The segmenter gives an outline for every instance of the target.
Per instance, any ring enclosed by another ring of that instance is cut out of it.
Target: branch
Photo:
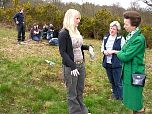
[[[148,6],[152,6],[152,4],[146,0],[142,2],[146,3]]]

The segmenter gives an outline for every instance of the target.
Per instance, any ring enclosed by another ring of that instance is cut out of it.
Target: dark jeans
[[[107,66],[106,71],[110,82],[112,86],[113,96],[114,97],[117,99],[122,100],[122,85],[121,72],[122,68],[112,68],[112,65],[107,63]]]
[[[47,39],[47,32],[43,32],[42,30],[41,34],[43,39]]]
[[[19,24],[18,26],[17,24],[18,37],[18,42],[26,40],[25,39],[25,25],[23,24]]]
[[[49,44],[58,46],[59,44],[58,38],[53,38],[49,40]]]
[[[75,76],[71,75],[71,68],[69,67],[65,67],[67,66],[63,65],[64,79],[66,84],[67,90],[67,96],[68,104],[69,114],[88,114],[88,111],[84,103],[83,102],[83,94],[84,88],[85,72],[85,67],[83,63],[81,64],[77,64],[77,68],[80,74],[81,75]]]
[[[50,31],[48,32],[47,33],[47,40],[49,40],[53,38],[53,33],[54,32]]]
[[[32,36],[32,40],[36,41],[40,41],[41,40],[41,36],[39,35],[34,35],[36,36]]]

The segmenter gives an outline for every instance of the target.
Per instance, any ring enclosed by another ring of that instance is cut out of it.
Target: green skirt
[[[123,82],[123,104],[127,107],[132,110],[137,111],[141,110],[143,107],[143,97],[142,93],[143,91],[143,87],[131,86],[133,85],[125,84]]]

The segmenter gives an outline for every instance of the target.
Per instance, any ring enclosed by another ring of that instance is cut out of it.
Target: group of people
[[[143,104],[143,87],[137,86],[133,86],[131,83],[131,77],[132,73],[145,73],[144,56],[146,46],[145,39],[139,28],[141,21],[141,17],[139,13],[135,11],[127,11],[123,14],[124,20],[124,27],[128,34],[125,39],[120,33],[121,27],[119,21],[114,21],[110,23],[109,30],[109,34],[105,35],[102,42],[101,48],[101,52],[103,55],[103,60],[102,64],[106,71],[109,81],[111,84],[112,90],[111,97],[117,100],[121,100],[125,106],[132,110],[133,110],[133,114],[144,114],[145,110]],[[81,15],[80,12],[74,9],[69,9],[65,14],[63,21],[63,28],[60,30],[58,38],[59,46],[59,51],[62,58],[62,67],[64,76],[64,80],[66,85],[67,91],[67,96],[68,108],[69,114],[89,114],[88,110],[86,106],[83,101],[83,95],[85,84],[86,71],[85,70],[85,63],[84,50],[88,50],[92,58],[94,55],[94,50],[92,45],[83,45],[83,38],[78,29],[79,24],[81,19]],[[19,43],[25,40],[25,35],[24,23],[22,13],[22,9],[20,13],[14,16],[14,21],[16,22],[18,30],[18,41]],[[48,33],[47,26],[44,24],[42,37],[48,40],[52,38],[51,32],[49,35]],[[34,25],[32,29],[38,29],[38,25]],[[31,32],[38,35],[38,32],[34,32],[31,29]],[[33,40],[40,40],[35,37],[33,37]],[[15,17],[20,17],[19,19]],[[22,33],[22,38],[21,36]]]
[[[42,29],[40,29],[38,24],[34,23],[31,29],[30,28],[29,39],[31,39],[38,42],[42,40],[42,39],[46,39],[47,40],[49,44],[56,45],[60,44],[58,42],[58,31],[56,31],[55,32],[54,27],[51,23],[49,26],[45,24]],[[21,9],[20,12],[16,13],[13,18],[15,23],[16,23],[17,27],[18,35],[18,44],[24,44],[25,42],[24,43],[25,39],[25,28],[24,17],[23,13],[24,11],[25,10]]]
[[[145,110],[143,104],[143,97],[142,93],[143,91],[143,87],[141,86],[136,86],[132,85],[132,74],[134,73],[145,74],[144,54],[145,52],[146,44],[145,39],[139,28],[139,26],[141,22],[141,17],[139,13],[135,11],[128,11],[123,14],[124,18],[124,26],[125,30],[129,33],[125,38],[119,34],[121,27],[118,21],[114,21],[110,24],[109,33],[109,34],[104,37],[103,40],[101,50],[104,56],[103,57],[103,62],[102,64],[105,69],[110,83],[111,83],[112,87],[112,95],[111,95],[113,99],[122,100],[124,105],[130,109],[133,110],[133,114],[144,114]]]
[[[129,33],[125,39],[119,32],[121,29],[120,23],[118,21],[114,21],[110,24],[109,29],[109,33],[103,39],[101,49],[101,53],[103,53],[103,60],[102,64],[106,71],[109,81],[112,86],[112,98],[117,100],[121,100],[125,106],[132,110],[133,110],[133,114],[144,114],[145,110],[143,104],[143,87],[137,86],[132,85],[131,77],[132,73],[139,73],[144,74],[145,70],[144,59],[145,47],[146,49],[145,39],[139,28],[141,21],[141,17],[139,13],[135,11],[127,11],[123,14],[124,20],[124,26],[125,30]],[[62,66],[64,75],[64,79],[67,89],[67,93],[68,109],[70,114],[89,114],[88,110],[86,106],[83,101],[84,84],[86,72],[85,74],[85,65],[84,50],[88,50],[91,55],[94,55],[93,48],[91,45],[83,45],[83,39],[77,27],[80,22],[81,18],[80,12],[74,9],[69,9],[65,14],[63,22],[63,27],[59,34],[59,48],[60,54],[62,58]]]
[[[39,25],[35,24],[33,24],[33,26],[30,31],[29,38],[35,41],[39,41],[38,42],[43,39],[47,40],[49,44],[56,45],[60,44],[58,42],[58,35],[55,35],[59,33],[54,33],[57,31],[54,31],[54,27],[51,23],[49,26],[45,24],[45,26],[44,24],[42,31],[39,27]]]

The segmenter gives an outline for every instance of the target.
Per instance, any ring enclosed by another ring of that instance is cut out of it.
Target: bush
[[[141,30],[142,28],[142,33],[143,33],[146,39],[147,47],[151,49],[152,47],[152,35],[150,31],[152,31],[152,27],[149,25],[142,25]]]
[[[64,15],[64,11],[67,10],[68,6],[59,7],[59,6],[50,3],[48,4],[37,4],[33,5],[29,3],[31,2],[26,2],[25,4],[21,5],[16,5],[18,6],[2,9],[0,9],[0,22],[9,25],[14,25],[15,27],[15,23],[13,21],[13,17],[17,11],[18,12],[21,8],[24,8],[25,10],[25,14],[26,30],[30,30],[30,29],[34,22],[35,23],[40,24],[38,25],[42,28],[43,25],[46,24],[53,24],[56,29],[58,30],[62,28],[62,24]],[[82,16],[82,19],[80,24],[79,29],[82,35],[86,38],[102,39],[105,34],[107,34],[107,33],[109,29],[109,25],[111,22],[116,20],[120,22],[123,27],[123,21],[122,17],[117,16],[117,17],[110,12],[110,10],[104,9],[103,8],[99,10],[92,16],[86,16],[90,13],[86,12],[85,13],[81,12]],[[141,28],[146,38],[148,47],[151,48],[152,48],[152,36],[150,35],[150,31],[152,31],[152,27],[149,25],[143,25]],[[125,37],[128,33],[123,29],[122,29],[120,34],[124,36]],[[76,6],[71,6],[77,8],[75,3]],[[86,10],[89,11],[91,10]]]
[[[27,3],[20,6],[16,6],[14,9],[13,7],[4,9],[0,9],[0,21],[6,23],[10,25],[14,25],[13,18],[13,17],[15,14],[15,13],[19,12],[20,8],[22,7],[26,10],[24,11],[26,26],[27,26],[27,30],[29,30],[29,27],[34,24],[32,23],[38,23],[36,24],[42,25],[46,23],[47,24],[52,23],[56,27],[58,28],[62,26],[61,21],[63,17],[63,15],[62,11],[59,10],[55,5],[51,4],[38,4],[34,6],[29,3]]]

